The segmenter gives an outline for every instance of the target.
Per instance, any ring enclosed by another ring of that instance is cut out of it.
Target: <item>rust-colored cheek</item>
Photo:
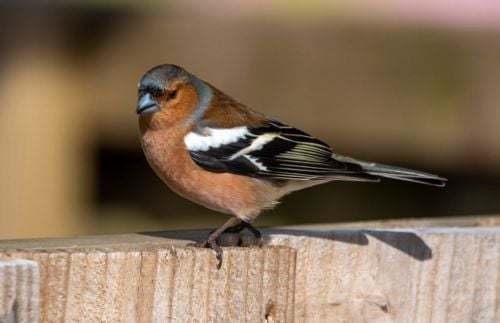
[[[157,130],[169,128],[173,126],[185,124],[193,114],[198,104],[198,97],[194,88],[191,85],[187,84],[179,88],[177,98],[169,100],[166,96],[158,98],[157,100],[160,106],[160,111],[150,114],[139,115],[139,121],[141,132],[147,131],[148,129],[153,130]]]

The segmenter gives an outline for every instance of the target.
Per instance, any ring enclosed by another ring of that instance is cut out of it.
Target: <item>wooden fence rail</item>
[[[213,251],[188,247],[188,243],[202,238],[207,231],[184,231],[49,239],[0,241],[0,322],[197,322],[500,322],[500,229],[498,217],[469,217],[445,219],[393,221],[264,229],[264,247],[225,247],[222,268],[217,270]]]

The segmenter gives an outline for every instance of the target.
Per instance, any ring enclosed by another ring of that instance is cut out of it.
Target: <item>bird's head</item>
[[[169,64],[163,64],[155,67],[148,71],[141,79],[138,86],[139,103],[136,109],[136,113],[149,119],[164,120],[171,123],[179,122],[188,123],[194,123],[195,119],[201,117],[210,104],[212,93],[210,86],[178,66]]]

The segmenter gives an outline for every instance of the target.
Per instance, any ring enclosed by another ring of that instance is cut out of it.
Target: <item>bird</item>
[[[445,186],[447,179],[433,174],[410,169],[365,161],[341,155],[333,151],[329,145],[303,131],[271,118],[244,105],[209,83],[202,80],[179,66],[171,64],[162,64],[152,68],[143,75],[138,85],[138,104],[136,108],[139,124],[141,145],[148,163],[161,180],[173,191],[185,198],[215,211],[229,215],[229,219],[196,246],[210,248],[215,251],[220,267],[222,260],[222,249],[217,242],[218,237],[225,231],[248,229],[260,238],[260,232],[250,224],[263,210],[272,209],[282,197],[294,191],[336,180],[377,182],[385,178],[441,187]]]

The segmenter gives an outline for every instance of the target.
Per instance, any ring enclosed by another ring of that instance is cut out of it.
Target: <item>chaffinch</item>
[[[176,65],[165,64],[154,67],[143,76],[138,86],[139,102],[136,110],[139,120],[142,148],[150,165],[157,174],[171,189],[187,199],[219,212],[231,215],[230,219],[209,235],[207,240],[197,245],[211,248],[216,251],[220,263],[222,251],[215,241],[220,234],[231,227],[248,228],[258,237],[259,232],[249,224],[262,210],[273,208],[281,197],[293,191],[335,180],[360,181],[379,181],[381,177],[437,186],[445,186],[446,179],[433,174],[392,166],[367,162],[335,154],[327,144],[298,129],[289,126],[248,108],[208,83],[203,81]]]

